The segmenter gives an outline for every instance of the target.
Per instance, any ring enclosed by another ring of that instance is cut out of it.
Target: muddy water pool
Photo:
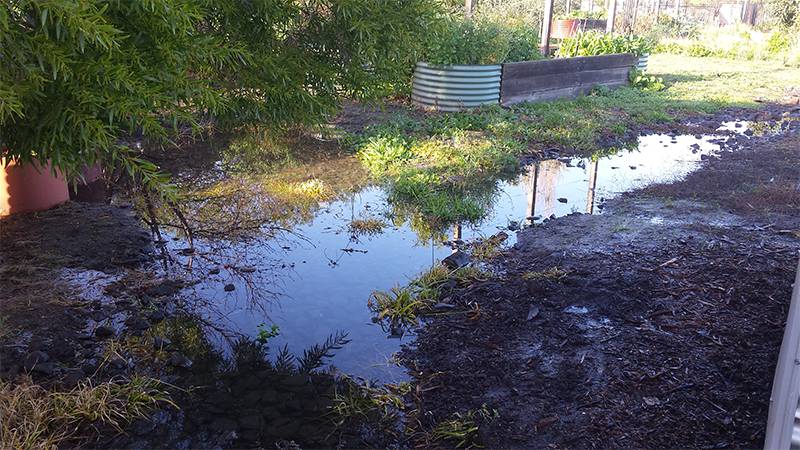
[[[387,191],[382,186],[370,185],[358,191],[339,195],[335,200],[322,203],[307,220],[276,236],[273,232],[240,242],[195,241],[196,253],[177,258],[202,280],[188,291],[190,296],[205,299],[200,304],[200,313],[221,329],[254,337],[274,324],[278,327],[278,335],[269,339],[270,348],[286,346],[295,354],[339,331],[347,331],[350,342],[335,353],[331,363],[339,370],[350,375],[385,382],[407,379],[406,371],[392,362],[392,356],[400,346],[413,340],[413,333],[400,337],[392,336],[374,321],[366,302],[372,292],[406,284],[421,272],[430,268],[452,252],[450,244],[441,239],[421,238],[416,227],[409,222],[395,219]],[[653,183],[679,179],[694,170],[703,158],[719,150],[718,136],[689,136],[648,135],[640,137],[636,148],[597,158],[567,158],[544,160],[524,167],[521,174],[510,181],[495,181],[492,208],[481,222],[449,226],[449,238],[468,241],[505,231],[509,234],[508,245],[514,244],[516,230],[548,219],[575,213],[601,213],[605,201],[621,193]],[[380,233],[355,235],[349,229],[353,219],[378,218],[388,224]],[[176,238],[170,244],[176,253],[187,244]],[[214,258],[202,257],[213,252]]]

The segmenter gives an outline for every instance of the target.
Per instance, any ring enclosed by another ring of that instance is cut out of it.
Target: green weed
[[[496,410],[489,409],[485,403],[480,409],[467,411],[466,413],[454,413],[449,420],[438,423],[432,432],[432,438],[434,442],[439,441],[445,441],[453,443],[458,448],[468,448],[482,447],[479,441],[478,430],[481,422],[490,422],[500,417]]]

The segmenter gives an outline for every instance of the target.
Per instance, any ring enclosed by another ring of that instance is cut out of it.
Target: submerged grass
[[[93,385],[87,379],[70,391],[48,391],[25,376],[13,382],[0,379],[0,447],[14,449],[38,449],[55,448],[69,442],[73,443],[89,439],[97,426],[109,426],[119,429],[130,420],[143,417],[152,409],[160,405],[173,404],[161,383],[154,379],[136,376],[126,381],[111,381]]]

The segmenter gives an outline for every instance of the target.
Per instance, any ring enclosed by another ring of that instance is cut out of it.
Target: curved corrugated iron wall
[[[638,70],[643,72],[646,71],[648,63],[649,55],[650,54],[644,54],[646,55],[642,55],[638,58],[637,67]]]
[[[417,106],[442,111],[458,111],[486,104],[499,104],[501,76],[502,69],[501,65],[464,65],[434,66],[420,61],[415,68],[412,85],[412,99]]]

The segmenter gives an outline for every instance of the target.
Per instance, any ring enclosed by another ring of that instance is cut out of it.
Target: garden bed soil
[[[706,161],[704,167],[681,181],[656,186],[609,201],[603,215],[572,215],[521,231],[518,243],[494,261],[498,276],[460,292],[452,298],[474,312],[431,318],[420,331],[415,346],[405,348],[401,356],[419,384],[418,406],[435,422],[485,405],[498,411],[499,419],[481,425],[481,437],[487,447],[560,448],[751,448],[763,446],[770,392],[800,248],[800,135],[796,127],[782,135],[732,139],[725,147],[731,150]]]

